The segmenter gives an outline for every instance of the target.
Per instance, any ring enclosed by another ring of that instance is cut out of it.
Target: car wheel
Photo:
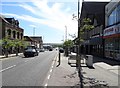
[[[39,55],[37,52],[37,57]]]
[[[23,56],[27,57],[29,56],[25,55]]]
[[[33,58],[35,55],[36,54],[33,54]]]

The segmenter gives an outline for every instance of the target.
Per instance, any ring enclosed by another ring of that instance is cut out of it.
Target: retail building
[[[81,13],[80,18],[80,24],[81,22],[80,26],[84,26],[82,24],[83,19],[86,18],[90,18],[91,20],[91,25],[92,25],[95,27],[91,30],[89,30],[85,32],[83,33],[85,34],[81,35],[84,40],[81,46],[81,53],[95,55],[95,56],[99,56],[104,57],[104,44],[103,35],[103,31],[105,28],[105,6],[109,3],[107,2],[83,2],[82,5]]]
[[[105,57],[115,59],[120,60],[120,1],[118,0],[113,0],[108,4],[106,6],[105,13],[105,17],[106,19],[105,24],[106,28],[104,30],[104,35],[105,45],[105,49],[104,54],[105,52]]]

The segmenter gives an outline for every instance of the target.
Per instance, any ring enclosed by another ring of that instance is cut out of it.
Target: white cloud
[[[31,27],[36,28],[38,26],[34,25],[28,25]]]
[[[34,7],[33,9],[31,6],[30,6],[26,4],[23,3],[18,6],[24,7],[23,8],[28,10],[29,11],[33,13],[35,13]]]
[[[69,2],[78,2],[78,0],[47,0],[50,2],[61,2],[59,3],[64,2],[62,3]],[[30,2],[30,0],[16,0],[18,1],[14,0],[1,0],[1,2]],[[112,1],[110,0],[83,0],[85,1]],[[115,1],[120,1],[118,0],[112,0]],[[84,1],[82,0],[80,0],[80,2]],[[42,1],[44,0],[39,0]],[[38,0],[36,0],[36,1],[37,1]]]
[[[52,29],[54,28],[55,29],[59,31],[65,32],[65,24],[67,27],[69,35],[70,34],[76,33],[77,31],[77,21],[73,21],[72,18],[72,13],[69,13],[71,9],[69,6],[69,8],[67,7],[64,9],[63,9],[65,4],[63,3],[52,3],[54,4],[50,7],[48,4],[48,1],[46,0],[31,0],[32,4],[33,4],[32,6],[26,3],[20,3],[19,6],[35,15],[36,16],[38,17],[34,17],[27,14],[20,15],[9,13],[4,13],[4,15],[7,15],[15,17],[18,19],[21,19],[26,21],[33,22],[33,24],[42,24],[53,28],[51,28]]]

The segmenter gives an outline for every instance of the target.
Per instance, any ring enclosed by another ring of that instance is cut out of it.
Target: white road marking
[[[49,72],[49,74],[47,78],[47,81],[45,85],[45,88],[49,85],[47,84],[49,79],[50,79],[51,74],[53,70],[55,62],[56,62],[57,55],[56,55],[52,63],[51,68]]]
[[[50,79],[50,75],[48,75],[48,79]]]
[[[54,61],[53,60],[52,67],[54,65]]]
[[[53,65],[52,68],[53,70]]]
[[[26,62],[30,61],[28,60],[24,61]]]
[[[45,87],[48,85],[46,82]]]
[[[51,74],[52,70],[52,68],[50,71]]]
[[[10,69],[16,66],[17,65],[13,65],[13,66],[8,67],[4,69],[0,70],[0,72],[2,72],[6,70]]]

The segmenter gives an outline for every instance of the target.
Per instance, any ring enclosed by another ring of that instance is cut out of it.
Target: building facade
[[[33,36],[29,37],[36,41],[37,42],[33,45],[36,45],[38,49],[39,48],[43,48],[43,41],[41,36]]]
[[[120,1],[116,0],[112,0],[109,4],[106,5],[105,16],[106,19],[105,24],[106,28],[104,30],[105,47],[105,51],[104,54],[105,52],[105,57],[115,59],[120,60]]]
[[[34,40],[28,36],[24,36],[24,40],[26,44],[26,46],[29,45],[33,45],[34,44]]]
[[[91,25],[92,25],[95,27],[91,30],[83,32],[85,33],[81,35],[84,40],[81,46],[81,53],[86,54],[90,54],[92,55],[104,57],[104,44],[103,35],[103,31],[105,27],[105,7],[108,2],[83,2],[82,4],[82,8],[80,18],[80,24],[81,28],[83,26],[82,22],[84,18],[90,18],[91,20]]]
[[[38,48],[41,49],[39,48],[43,48],[43,44],[42,37],[35,37],[37,36],[32,37],[28,36],[24,36],[25,41],[27,45],[34,45]]]
[[[23,39],[23,35],[24,31],[23,29],[19,27],[19,21],[14,19],[15,18],[5,18],[2,16],[0,16],[0,22],[1,28],[0,26],[0,31],[1,35],[0,33],[0,39],[2,39],[6,37],[9,37],[9,39],[13,40],[17,39],[22,40]],[[9,50],[10,55],[11,53],[15,53],[15,51],[14,47],[11,47]],[[0,54],[3,54],[3,51],[4,47],[0,46],[1,47],[1,51]],[[22,50],[22,49],[20,46],[18,50],[20,53]]]

